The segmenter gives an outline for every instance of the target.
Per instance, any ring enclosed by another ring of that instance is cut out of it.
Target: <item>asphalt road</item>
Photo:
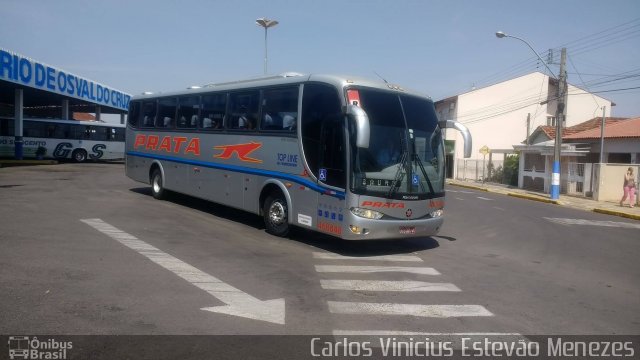
[[[0,334],[26,333],[49,334],[319,334],[420,333],[443,334],[475,333],[522,334],[640,334],[640,222],[455,187],[448,188],[445,224],[438,237],[400,241],[348,242],[299,229],[286,240],[266,234],[259,217],[189,197],[174,194],[167,202],[153,199],[147,186],[125,178],[122,164],[85,164],[0,169]],[[284,324],[221,312],[224,296],[284,302]],[[200,309],[215,308],[215,312]]]

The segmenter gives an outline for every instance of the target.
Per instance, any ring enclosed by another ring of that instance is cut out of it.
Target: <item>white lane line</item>
[[[337,254],[331,253],[318,252],[314,252],[312,256],[316,259],[329,260],[355,260],[378,261],[387,261],[410,262],[422,262],[423,260],[417,256],[409,255],[392,255],[370,256],[365,257],[349,256],[345,256]]]
[[[197,287],[205,291],[227,305],[202,308],[202,310],[243,317],[280,324],[285,324],[285,304],[284,299],[278,299],[262,301],[190,265],[127,233],[116,228],[100,219],[81,219],[81,221],[144,256],[155,263],[168,270]]]
[[[489,201],[494,201],[494,199],[492,199],[484,197],[478,196],[477,198],[482,200]]]
[[[331,265],[315,265],[316,272],[325,273],[371,273],[394,272],[398,272],[425,275],[441,275],[438,271],[433,268],[427,267],[412,267],[390,266],[353,266]]]
[[[507,211],[503,208],[494,206],[493,208],[498,210],[505,211]]]
[[[457,200],[464,201],[465,199],[457,197],[454,198]]]
[[[521,336],[521,333],[507,333],[485,332],[452,333],[438,333],[405,331],[383,330],[333,330],[332,334],[336,336]]]
[[[553,218],[543,217],[547,220],[556,223],[564,225],[587,225],[591,226],[612,227],[640,229],[640,224],[623,222],[607,221],[601,221],[582,219],[558,218]]]
[[[431,305],[409,304],[381,303],[343,302],[328,301],[328,306],[331,313],[338,314],[353,314],[376,315],[406,315],[420,317],[440,318],[493,316],[494,315],[481,305]]]
[[[449,291],[456,292],[461,291],[458,287],[450,283],[434,283],[418,281],[391,281],[369,280],[320,280],[322,288],[326,290],[339,290],[362,291],[373,291],[416,292],[441,291]]]

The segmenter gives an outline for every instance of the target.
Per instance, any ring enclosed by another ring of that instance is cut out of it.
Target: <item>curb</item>
[[[465,188],[473,189],[475,190],[488,192],[490,191],[486,188],[477,186],[469,185],[454,183],[448,183],[448,185],[460,187]]]
[[[611,215],[627,218],[636,220],[640,220],[640,215],[631,214],[623,212],[618,211],[599,208],[595,208],[591,211],[598,213],[606,214]]]
[[[562,205],[561,201],[556,200],[552,200],[547,198],[538,197],[536,196],[517,193],[510,192],[506,194],[509,196],[525,199],[541,202],[545,203],[549,203],[557,205]]]

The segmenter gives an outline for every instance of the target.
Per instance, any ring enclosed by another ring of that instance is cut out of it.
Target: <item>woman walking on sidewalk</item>
[[[624,194],[620,202],[620,206],[623,206],[624,201],[629,197],[629,204],[632,209],[635,203],[635,187],[636,189],[635,178],[633,172],[633,168],[629,167],[624,177],[624,189],[623,187]]]

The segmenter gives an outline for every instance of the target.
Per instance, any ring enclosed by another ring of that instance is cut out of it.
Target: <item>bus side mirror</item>
[[[370,132],[370,125],[369,121],[368,116],[364,110],[358,106],[350,104],[343,109],[346,115],[351,117],[354,121],[356,126],[356,146],[360,148],[369,148]]]
[[[470,132],[467,127],[460,123],[456,121],[452,120],[444,120],[439,122],[440,128],[454,128],[459,131],[460,131],[464,141],[464,157],[467,158],[471,157],[472,145],[472,138]]]

